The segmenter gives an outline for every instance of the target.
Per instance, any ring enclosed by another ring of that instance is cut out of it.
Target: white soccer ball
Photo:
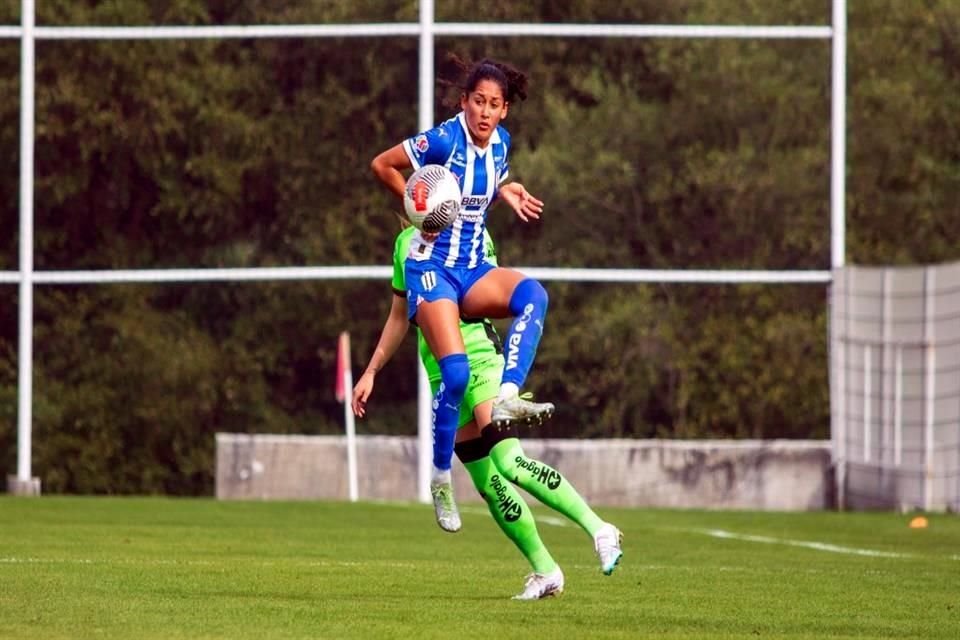
[[[407,216],[416,228],[429,233],[438,233],[453,223],[460,213],[461,195],[459,183],[450,170],[441,165],[425,165],[413,173],[407,181],[404,193],[404,208]]]

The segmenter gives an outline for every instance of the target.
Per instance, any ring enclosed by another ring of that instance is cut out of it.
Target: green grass
[[[527,565],[480,506],[465,506],[463,532],[445,535],[434,525],[431,509],[421,505],[219,502],[211,500],[41,497],[32,499],[0,497],[0,636],[3,640],[74,638],[230,638],[464,638],[554,640],[573,638],[960,638],[960,518],[934,515],[925,531],[907,528],[909,517],[895,514],[767,513],[599,509],[601,515],[619,525],[626,535],[624,561],[611,578],[598,573],[589,537],[573,526],[559,526],[555,514],[539,511],[541,534],[566,573],[566,592],[559,598],[526,604],[508,599],[521,588]],[[788,541],[825,543],[840,547],[822,551]],[[711,529],[754,538],[715,537]],[[883,552],[891,555],[857,555],[850,550]]]

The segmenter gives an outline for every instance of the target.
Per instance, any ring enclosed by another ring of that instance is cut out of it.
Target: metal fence
[[[905,268],[849,267],[835,271],[831,297],[831,401],[833,454],[837,470],[838,500],[841,507],[941,510],[960,511],[960,262],[945,265]]]

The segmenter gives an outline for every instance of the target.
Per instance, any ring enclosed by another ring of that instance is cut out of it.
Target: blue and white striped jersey
[[[405,140],[402,145],[416,170],[427,164],[445,165],[456,176],[461,188],[462,198],[460,215],[451,226],[443,230],[433,242],[426,242],[418,232],[411,243],[409,257],[416,261],[430,260],[451,268],[475,267],[484,260],[484,234],[487,211],[497,196],[498,187],[509,175],[508,157],[511,135],[500,125],[493,132],[486,148],[481,150],[473,142],[464,116],[463,112],[434,128]]]

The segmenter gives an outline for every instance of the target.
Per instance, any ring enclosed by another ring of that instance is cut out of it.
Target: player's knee
[[[516,287],[511,297],[509,305],[510,312],[515,316],[519,316],[527,312],[528,305],[532,305],[531,313],[535,316],[541,316],[546,313],[549,302],[549,297],[547,291],[539,281],[531,278],[528,278],[521,281]]]
[[[458,442],[455,444],[454,451],[461,463],[465,465],[479,461],[489,456],[489,447],[485,442],[481,436],[473,439]]]
[[[490,454],[491,459],[497,469],[500,473],[514,482],[518,479],[520,473],[529,463],[522,448],[518,442],[513,442],[508,445],[492,448]]]
[[[466,354],[460,353],[455,353],[440,359],[438,362],[440,369],[442,381],[447,393],[454,397],[462,398],[467,388],[470,378],[470,367]]]
[[[503,456],[495,460],[495,465],[504,477],[508,478],[515,483],[522,468],[521,462],[525,459],[521,456]]]

